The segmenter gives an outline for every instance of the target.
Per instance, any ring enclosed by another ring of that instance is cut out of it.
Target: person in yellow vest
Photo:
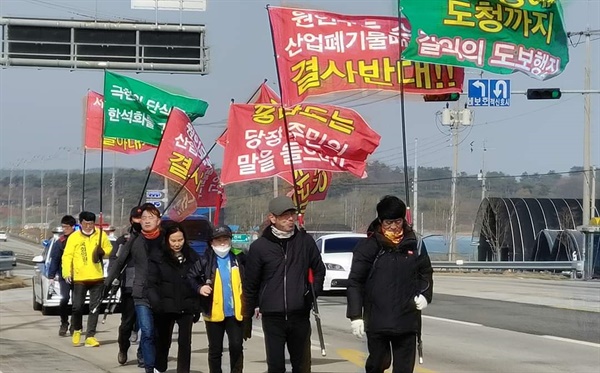
[[[204,256],[192,266],[187,276],[193,289],[200,295],[207,336],[209,345],[208,362],[210,373],[221,373],[224,334],[227,333],[229,343],[230,371],[234,373],[241,373],[243,369],[243,340],[250,337],[243,334],[243,326],[250,320],[244,320],[242,310],[242,290],[243,268],[245,256],[241,250],[232,248],[232,230],[226,225],[219,225],[212,230],[210,244],[211,248],[207,250]]]
[[[95,227],[96,215],[88,211],[84,211],[79,214],[81,229],[72,233],[67,241],[62,258],[62,277],[69,283],[73,284],[72,309],[72,325],[73,329],[72,342],[74,346],[79,346],[82,332],[82,311],[88,290],[90,295],[89,307],[90,311],[87,321],[85,347],[98,347],[100,344],[95,337],[99,313],[99,307],[104,289],[104,279],[103,258],[111,253],[113,247],[106,233]]]

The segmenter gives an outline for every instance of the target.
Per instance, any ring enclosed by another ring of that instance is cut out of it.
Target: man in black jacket
[[[313,300],[308,281],[308,273],[311,269],[314,274],[314,283],[317,295],[322,288],[325,274],[325,267],[314,239],[304,231],[296,228],[297,210],[290,198],[283,196],[270,200],[268,218],[271,224],[265,228],[261,237],[251,244],[247,258],[243,286],[244,305],[243,312],[245,320],[251,320],[257,306],[261,312],[268,369],[268,373],[285,373],[285,355],[284,350],[287,343],[293,373],[306,373],[311,371],[311,336],[310,312]],[[245,337],[249,336],[248,328],[245,332]],[[252,325],[246,323],[246,329]]]
[[[67,331],[69,328],[68,315],[69,317],[69,305],[70,295],[72,288],[72,284],[66,282],[62,275],[62,265],[61,267],[62,256],[69,235],[75,231],[76,219],[70,215],[64,215],[61,220],[62,235],[55,241],[51,250],[51,258],[48,274],[48,278],[52,286],[55,282],[55,278],[58,278],[61,300],[60,299],[59,309],[61,324],[59,328],[59,336],[66,336]]]
[[[414,369],[417,342],[416,337],[420,330],[420,311],[425,308],[432,299],[433,280],[431,263],[423,243],[419,244],[417,237],[405,220],[406,206],[401,200],[394,196],[385,196],[377,205],[377,216],[368,229],[368,238],[358,244],[354,250],[351,270],[348,281],[347,298],[347,316],[351,321],[352,332],[357,338],[362,338],[366,331],[369,354],[365,366],[366,373],[382,373],[391,365],[393,356],[393,371],[399,373],[412,373]]]
[[[132,295],[132,290],[135,273],[135,269],[130,256],[126,261],[125,267],[117,281],[119,282],[121,293],[120,299],[121,315],[121,321],[118,332],[118,341],[119,351],[117,357],[119,364],[124,365],[128,359],[127,353],[131,344],[130,337],[133,331],[137,334],[135,330],[135,325],[136,321],[134,301]],[[139,206],[135,206],[130,213],[130,227],[129,232],[120,236],[116,241],[116,249],[111,252],[109,259],[109,273],[115,264],[118,257],[124,251],[123,248],[128,241],[136,239],[140,233],[141,229],[141,210]],[[138,345],[137,355],[138,363],[138,367],[144,367],[140,346]]]

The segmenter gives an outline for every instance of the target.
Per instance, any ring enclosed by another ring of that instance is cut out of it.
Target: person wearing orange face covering
[[[347,316],[351,321],[352,334],[361,339],[366,334],[369,354],[365,364],[365,373],[382,373],[392,365],[394,373],[412,373],[414,369],[417,343],[417,334],[420,330],[420,312],[432,301],[433,289],[433,269],[424,244],[418,240],[410,225],[405,221],[406,209],[405,203],[395,196],[388,195],[383,197],[377,205],[377,217],[370,225],[367,231],[368,237],[354,247],[351,271],[348,279],[347,298]]]

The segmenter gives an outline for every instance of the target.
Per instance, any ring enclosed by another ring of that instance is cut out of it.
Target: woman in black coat
[[[192,326],[194,322],[198,320],[200,310],[198,297],[194,290],[188,285],[186,276],[191,266],[200,258],[188,245],[185,234],[181,225],[176,223],[165,228],[165,248],[160,254],[150,257],[148,267],[148,297],[155,316],[156,369],[161,372],[167,371],[168,357],[175,321],[178,325],[178,344],[177,373],[186,373],[190,372]]]

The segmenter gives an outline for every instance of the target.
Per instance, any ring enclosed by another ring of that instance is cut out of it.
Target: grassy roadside
[[[18,276],[13,276],[11,277],[4,277],[0,278],[0,291],[5,290],[17,288],[22,288],[31,285],[22,278]]]

